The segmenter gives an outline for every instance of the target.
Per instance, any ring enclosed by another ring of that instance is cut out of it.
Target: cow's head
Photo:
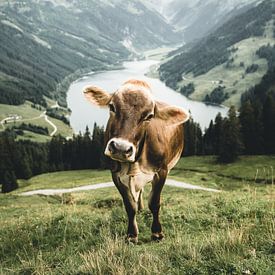
[[[189,119],[189,114],[179,107],[165,105],[163,107],[155,101],[151,93],[151,89],[146,82],[137,80],[129,80],[122,85],[115,93],[109,94],[100,88],[92,86],[88,86],[84,90],[85,97],[92,103],[102,107],[109,105],[110,115],[106,131],[107,142],[104,154],[113,159],[122,162],[135,162],[140,154],[146,137],[146,130],[151,121],[155,119],[166,120],[171,125],[178,125],[183,123]]]

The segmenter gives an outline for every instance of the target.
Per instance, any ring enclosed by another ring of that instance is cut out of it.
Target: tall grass
[[[90,192],[67,195],[69,199],[52,196],[19,197],[10,195],[1,195],[0,204],[0,254],[1,264],[0,271],[4,274],[273,274],[275,270],[275,215],[272,195],[274,191],[273,186],[265,186],[245,185],[241,188],[232,192],[212,193],[177,189],[165,186],[163,193],[161,216],[166,239],[159,243],[151,242],[150,235],[151,214],[148,209],[141,212],[138,217],[140,236],[138,245],[127,245],[124,241],[124,237],[127,221],[120,197],[116,190],[112,188]]]

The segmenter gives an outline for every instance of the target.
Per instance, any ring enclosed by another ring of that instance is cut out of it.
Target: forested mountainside
[[[259,55],[259,49],[263,46],[270,44],[274,44],[274,1],[266,0],[265,1],[243,13],[229,20],[208,36],[192,44],[187,45],[175,52],[175,56],[165,63],[161,65],[159,71],[161,79],[169,86],[194,99],[220,104],[224,103],[228,105],[234,104],[236,105],[240,104],[241,95],[256,84],[260,82],[262,77],[267,73],[269,56]]]
[[[62,82],[65,77],[76,72],[106,69],[110,65],[116,64],[122,60],[126,59],[132,54],[139,50],[155,47],[176,41],[178,37],[173,30],[158,13],[148,8],[139,1],[121,0],[100,1],[92,0],[56,0],[46,1],[34,0],[22,1],[0,1],[0,103],[18,105],[27,100],[46,106],[45,96],[55,99],[65,105],[65,89],[61,89],[57,84]]]

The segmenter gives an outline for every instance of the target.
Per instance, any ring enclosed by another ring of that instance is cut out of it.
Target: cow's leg
[[[139,194],[138,203],[138,210],[140,211],[144,209],[143,197],[142,193],[143,195],[143,189],[141,189]]]
[[[123,199],[125,207],[128,217],[128,225],[126,241],[134,243],[137,243],[138,241],[138,227],[136,219],[136,216],[138,209],[137,201],[136,203],[131,197],[130,193],[127,192],[126,196],[123,196]]]
[[[148,204],[153,216],[153,220],[151,228],[152,236],[151,235],[152,240],[156,240],[159,241],[163,239],[164,238],[164,234],[162,232],[162,228],[161,224],[159,220],[160,200],[160,195],[166,179],[167,175],[167,170],[161,170],[154,178],[152,182],[152,188],[151,192],[149,196],[149,200]]]
[[[113,174],[113,180],[115,184],[123,199],[124,205],[127,213],[128,219],[128,225],[126,241],[128,242],[137,243],[138,241],[138,228],[136,219],[136,215],[138,210],[138,204],[136,199],[135,201],[134,196],[133,196],[129,187],[121,183],[119,179],[115,176]]]

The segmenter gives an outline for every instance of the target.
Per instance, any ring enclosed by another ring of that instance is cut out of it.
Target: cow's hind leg
[[[149,208],[151,211],[153,216],[153,220],[151,228],[152,236],[151,235],[152,240],[159,241],[163,239],[164,235],[162,231],[162,227],[159,219],[160,201],[160,195],[166,179],[167,175],[167,170],[161,170],[158,175],[155,176],[152,182],[152,189],[149,198]]]

